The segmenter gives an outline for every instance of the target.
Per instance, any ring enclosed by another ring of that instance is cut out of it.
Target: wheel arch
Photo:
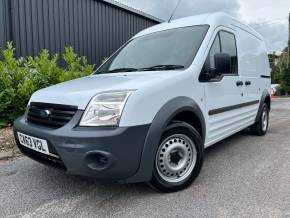
[[[181,121],[186,123],[190,125],[195,128],[200,135],[203,140],[204,140],[205,136],[205,127],[204,127],[200,117],[193,111],[191,110],[186,109],[181,111],[173,117],[171,121]]]
[[[139,168],[136,174],[132,177],[127,179],[125,182],[142,182],[151,180],[155,157],[156,152],[163,133],[169,124],[177,118],[181,118],[186,122],[184,119],[189,115],[193,115],[193,118],[187,123],[191,125],[194,124],[194,126],[200,133],[204,144],[204,142],[206,131],[206,126],[204,117],[202,112],[198,104],[188,97],[178,97],[169,101],[161,107],[155,116],[152,122],[147,135],[144,145]],[[198,122],[198,125],[193,122]]]
[[[268,106],[270,111],[271,107],[271,100],[270,95],[268,91],[268,90],[265,89],[262,94],[259,107],[257,115],[255,121],[258,122],[259,120],[259,118],[262,112],[263,105],[265,102]]]

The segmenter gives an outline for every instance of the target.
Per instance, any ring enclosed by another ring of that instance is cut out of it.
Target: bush
[[[14,53],[15,50],[12,43],[8,41],[6,49],[2,51],[3,60],[0,63],[0,127],[6,126],[12,123],[13,120],[24,113],[27,104],[31,96],[36,90],[69,80],[89,75],[94,70],[94,65],[90,65],[85,57],[79,57],[74,51],[72,47],[66,47],[63,56],[66,66],[67,67],[61,67],[58,65],[59,59],[58,53],[51,57],[48,50],[43,50],[35,57],[19,58],[15,58]]]

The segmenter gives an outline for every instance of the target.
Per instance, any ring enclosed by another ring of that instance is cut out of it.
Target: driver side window
[[[221,75],[217,75],[219,76],[215,79],[218,79],[223,76],[228,75],[238,75],[238,62],[237,51],[236,42],[234,34],[224,31],[220,31],[217,35],[213,43],[206,60],[203,69],[200,79],[204,81],[207,80],[208,75],[214,74],[216,69],[215,62],[215,55],[221,53],[229,55],[230,59],[230,71]]]

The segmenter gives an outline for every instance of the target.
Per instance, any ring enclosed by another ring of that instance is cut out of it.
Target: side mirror
[[[215,73],[216,75],[229,74],[231,73],[231,58],[229,54],[225,53],[218,53],[214,55],[215,69]]]

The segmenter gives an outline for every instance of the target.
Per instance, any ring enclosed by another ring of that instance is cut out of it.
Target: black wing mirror
[[[218,53],[214,55],[215,68],[215,72],[216,76],[224,74],[230,74],[231,72],[231,58],[229,54],[225,53]]]

